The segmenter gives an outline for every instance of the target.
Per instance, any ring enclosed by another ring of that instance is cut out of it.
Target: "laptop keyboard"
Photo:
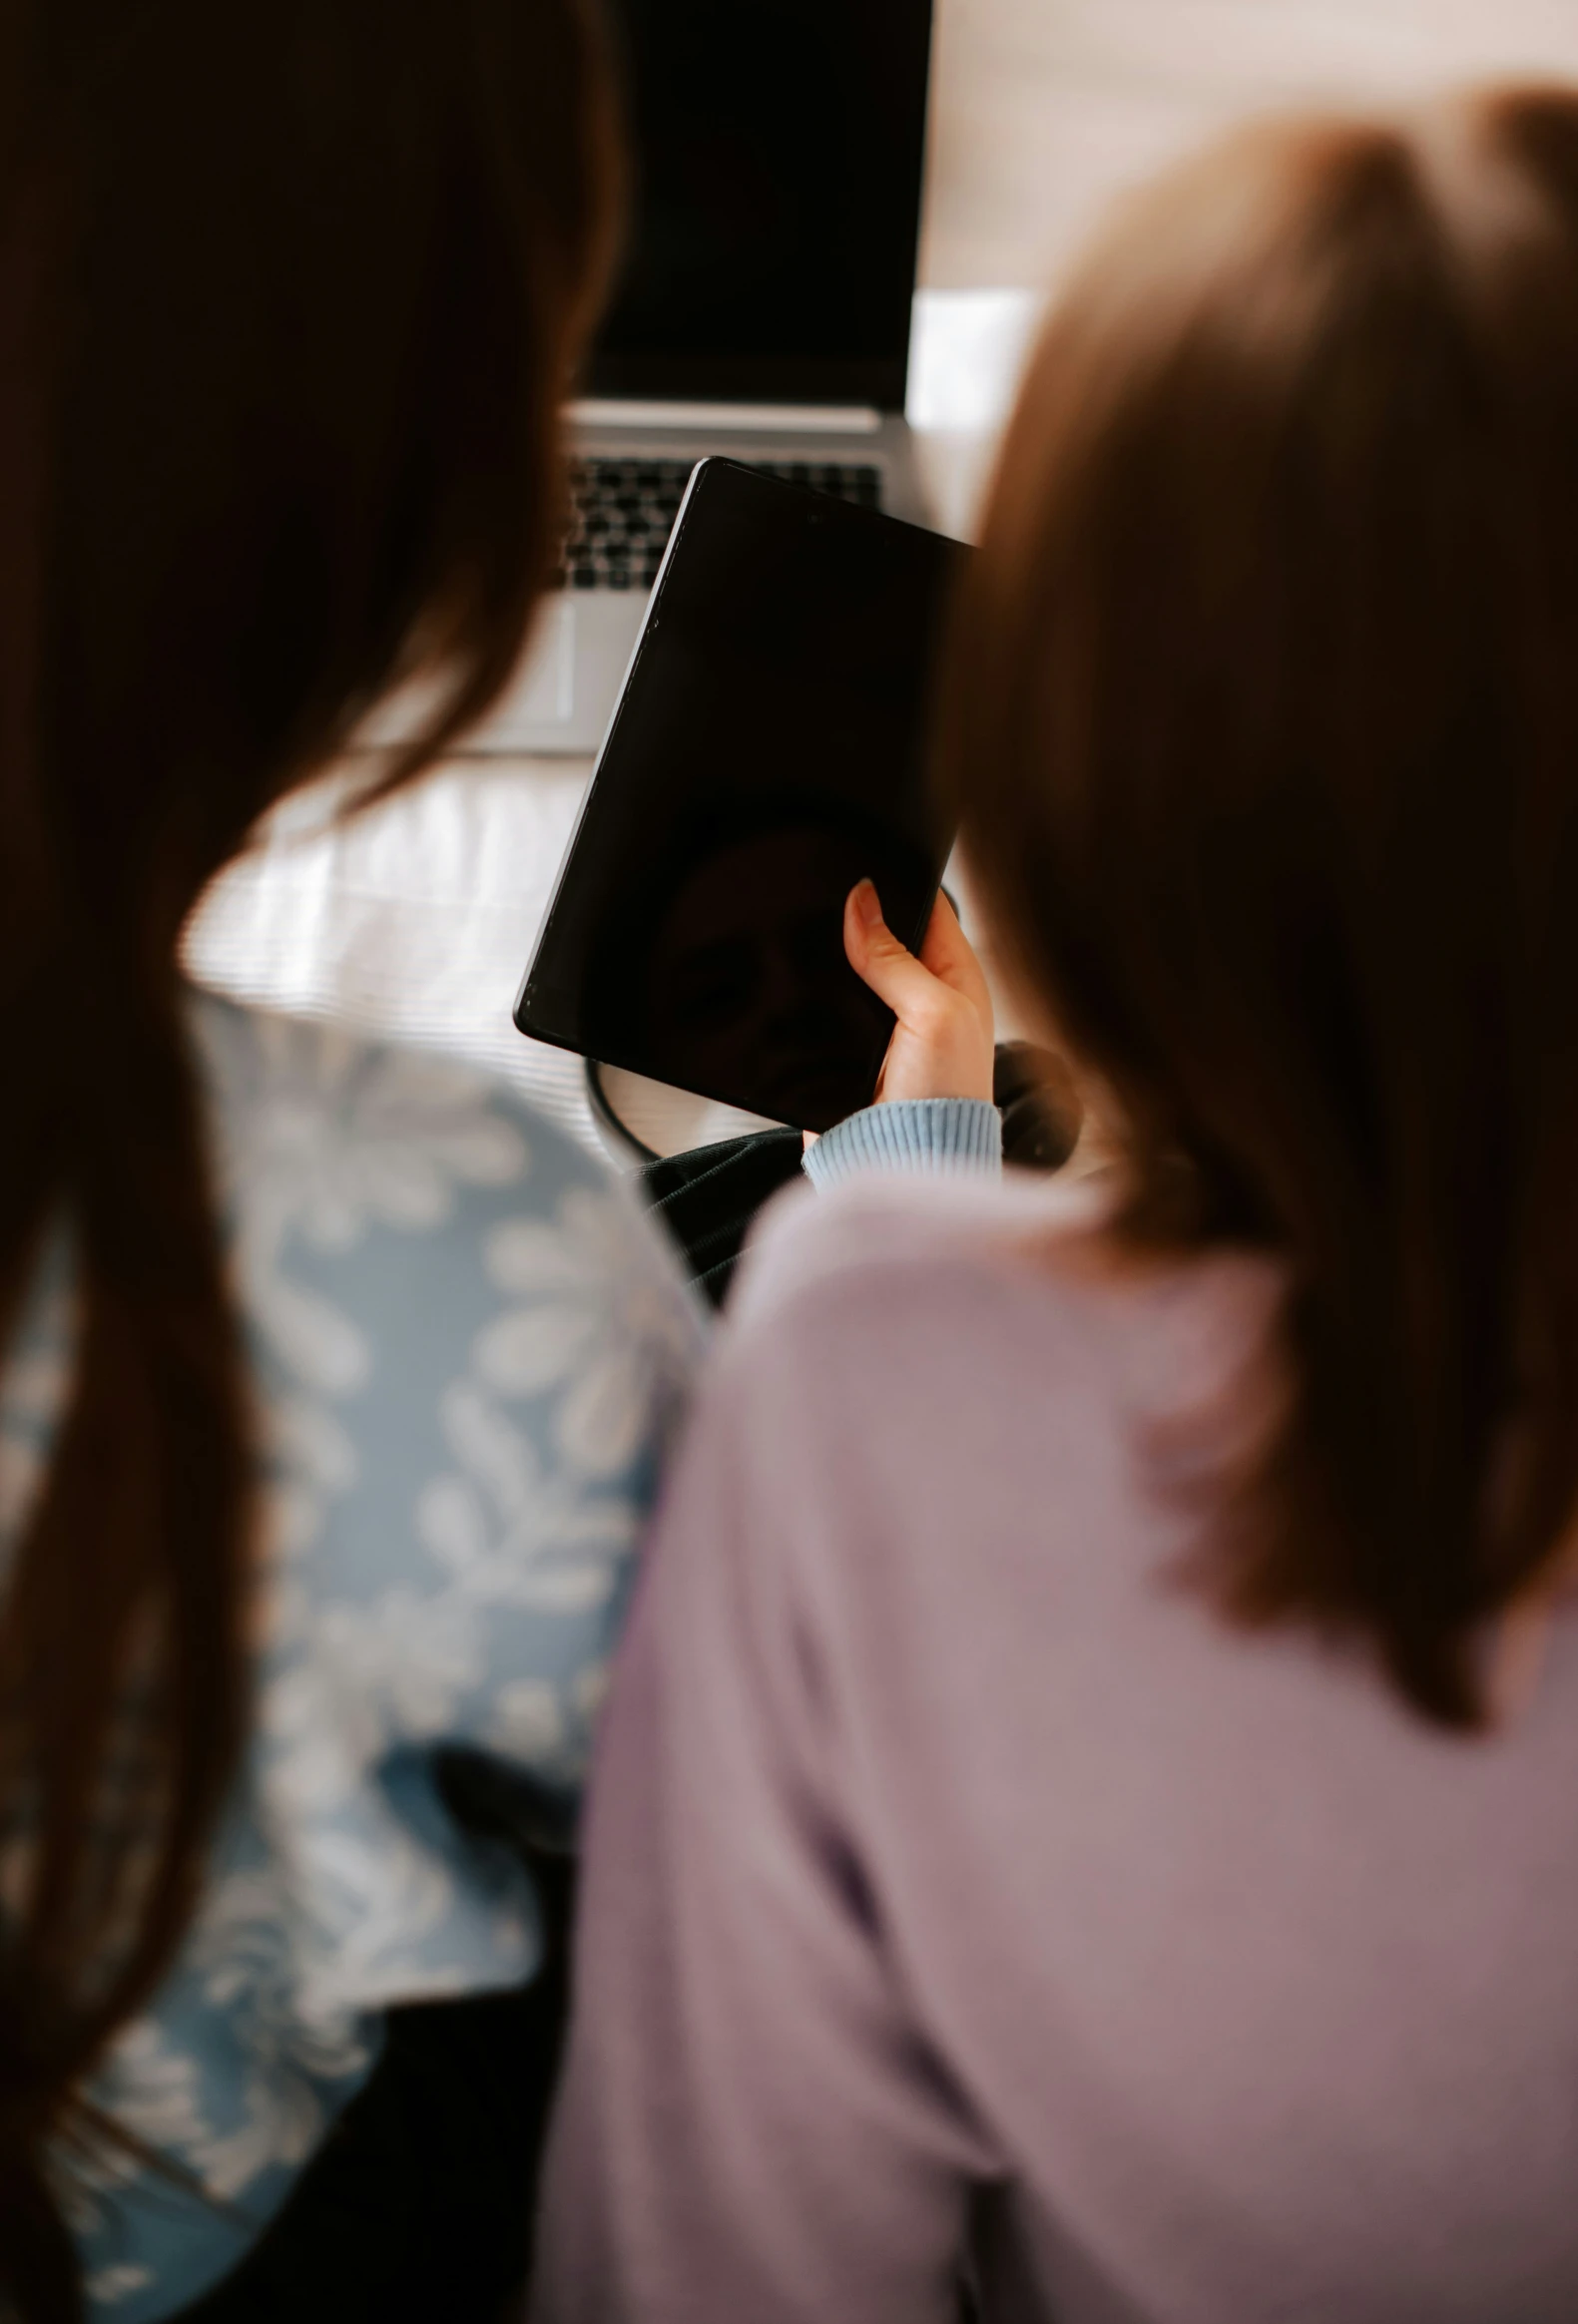
[[[691,460],[592,458],[572,461],[573,519],[553,585],[578,589],[647,589],[652,586],[694,464]],[[880,469],[870,464],[763,461],[748,463],[761,473],[806,486],[857,505],[881,506]]]

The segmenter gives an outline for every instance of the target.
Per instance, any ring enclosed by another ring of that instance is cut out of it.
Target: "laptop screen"
[[[920,206],[931,10],[930,0],[618,0],[613,14],[624,60],[635,147],[634,200],[626,261],[590,366],[586,391],[601,396],[850,403],[902,408]]]

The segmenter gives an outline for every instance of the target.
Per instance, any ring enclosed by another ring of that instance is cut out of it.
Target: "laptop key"
[[[652,586],[694,464],[691,460],[614,459],[582,456],[571,463],[572,521],[563,551],[564,565],[557,586],[625,589],[635,585],[638,567],[643,585]],[[764,473],[865,506],[881,506],[881,471],[875,464],[769,460],[754,464]]]

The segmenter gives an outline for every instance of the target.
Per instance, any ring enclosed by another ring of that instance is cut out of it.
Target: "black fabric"
[[[515,2316],[530,2269],[536,2181],[568,2010],[567,1943],[575,1879],[563,1806],[522,1778],[501,1776],[472,1754],[460,1753],[444,1769],[445,1794],[474,1831],[526,1854],[547,1922],[549,1946],[544,1968],[525,1990],[391,2010],[380,2063],[306,2168],[284,2207],[248,2257],[223,2285],[181,2313],[179,2324],[501,2324]]]
[[[997,1045],[994,1058],[993,1099],[1002,1117],[1003,1160],[1006,1165],[1046,1172],[1056,1171],[1067,1160],[1078,1140],[1082,1112],[1068,1064],[1054,1053],[1020,1041]]]
[[[648,1164],[639,1174],[644,1195],[676,1242],[693,1279],[714,1306],[721,1308],[746,1236],[756,1214],[771,1196],[799,1175],[803,1149],[799,1131],[777,1129],[690,1151]]]

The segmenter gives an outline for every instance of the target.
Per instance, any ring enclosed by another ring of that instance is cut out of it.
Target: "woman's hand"
[[[869,879],[861,881],[846,898],[843,931],[846,956],[858,975],[894,1013],[897,1020],[877,1083],[876,1102],[950,1098],[991,1100],[993,1092],[994,1034],[992,1004],[983,972],[945,895],[937,895],[918,959],[887,930],[875,887]]]

